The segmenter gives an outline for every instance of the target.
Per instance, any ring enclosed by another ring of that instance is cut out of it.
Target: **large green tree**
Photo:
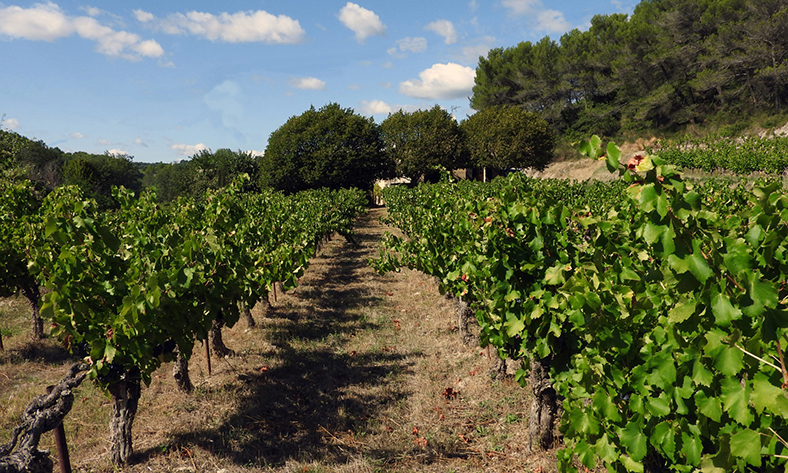
[[[542,169],[552,161],[556,139],[555,133],[548,123],[535,113],[526,111],[518,107],[494,106],[480,111],[465,120],[461,126],[465,133],[471,160],[478,167],[488,167],[497,169],[524,168]]]
[[[262,186],[290,192],[313,188],[343,188],[356,187],[370,190],[375,179],[392,174],[393,165],[384,153],[379,129],[372,119],[358,115],[351,109],[344,109],[339,104],[331,103],[319,109],[312,107],[301,115],[292,117],[283,125],[271,134],[264,155],[260,160],[260,182]]]
[[[115,208],[118,204],[112,196],[112,188],[122,186],[137,193],[142,189],[142,174],[138,167],[134,165],[132,157],[124,154],[112,154],[108,152],[100,155],[83,152],[67,154],[62,170],[62,177],[64,184],[78,185],[85,195],[95,199],[101,208]]]
[[[467,164],[464,139],[459,125],[454,117],[436,104],[432,109],[408,113],[401,110],[388,116],[380,125],[381,134],[388,158],[395,163],[398,174],[410,178],[413,183],[423,178],[426,181],[435,181],[439,174],[435,167],[441,166],[447,169],[463,168]]]
[[[546,37],[536,43],[526,42],[506,48],[495,48],[479,60],[471,104],[477,110],[499,105],[512,105],[540,113],[558,132],[573,138],[591,131],[612,134],[623,128],[629,130],[671,130],[712,119],[718,122],[745,121],[753,114],[782,114],[788,104],[788,0],[642,0],[631,14],[598,15],[592,18],[590,28],[585,31],[574,30],[567,33],[557,43]]]

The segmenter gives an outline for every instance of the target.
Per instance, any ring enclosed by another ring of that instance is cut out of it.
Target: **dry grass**
[[[554,452],[527,453],[528,392],[508,378],[493,380],[488,374],[494,362],[482,348],[463,345],[456,330],[453,304],[439,294],[432,279],[412,271],[378,276],[367,266],[367,259],[376,255],[383,229],[377,220],[384,210],[376,209],[359,220],[357,247],[338,237],[323,248],[296,290],[279,297],[265,318],[256,310],[257,328],[247,329],[242,322],[224,333],[225,342],[237,356],[213,360],[211,377],[207,375],[204,350],[196,346],[190,372],[197,389],[189,396],[178,392],[167,365],[157,372],[150,387],[144,389],[134,427],[135,459],[124,471],[231,472],[400,472],[555,471]],[[0,442],[4,442],[25,404],[63,374],[70,361],[51,341],[30,346],[22,329],[5,339],[6,351],[0,358]],[[76,405],[65,421],[72,462],[76,471],[113,471],[107,452],[109,400],[87,381],[78,389]],[[19,313],[0,316],[0,326],[28,327]]]

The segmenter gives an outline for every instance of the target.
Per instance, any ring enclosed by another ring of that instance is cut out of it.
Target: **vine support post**
[[[71,473],[72,471],[63,423],[61,422],[53,431],[58,457],[59,468],[61,473]],[[50,394],[55,386],[48,386],[46,390],[47,394]]]
[[[211,357],[210,352],[209,341],[207,337],[204,341],[206,356],[207,366],[208,376],[211,376]]]

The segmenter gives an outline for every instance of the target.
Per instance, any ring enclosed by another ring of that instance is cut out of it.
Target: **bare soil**
[[[264,316],[254,308],[257,327],[250,329],[242,322],[224,332],[224,341],[236,356],[212,360],[212,374],[208,374],[204,349],[198,345],[191,361],[191,376],[197,388],[188,396],[177,391],[169,365],[163,366],[143,393],[134,427],[135,458],[122,472],[172,471],[177,472],[545,472],[556,471],[554,451],[529,453],[527,434],[530,395],[509,376],[490,377],[496,357],[475,345],[464,345],[456,326],[454,303],[439,294],[434,280],[410,270],[378,276],[367,262],[379,252],[379,239],[387,229],[378,222],[385,209],[375,209],[358,219],[356,245],[338,236],[321,250],[295,290],[271,298],[272,310]],[[18,416],[32,397],[63,375],[72,360],[51,340],[35,344],[27,343],[27,321],[19,300],[5,300],[5,311],[0,314],[0,328],[6,327],[5,352],[0,354],[0,444],[6,442]],[[108,431],[110,400],[88,381],[79,388],[74,408],[64,422],[75,472],[115,472],[109,461]],[[55,449],[50,434],[42,447]]]

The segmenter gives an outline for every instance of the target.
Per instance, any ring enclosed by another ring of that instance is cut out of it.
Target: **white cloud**
[[[399,92],[406,96],[425,99],[450,99],[466,97],[470,95],[473,87],[476,71],[472,68],[453,63],[442,64],[438,63],[419,73],[419,79],[413,79],[399,83]]]
[[[181,144],[173,144],[169,147],[175,151],[182,156],[192,156],[202,151],[210,149],[202,143],[199,143],[195,145]]]
[[[563,32],[571,30],[572,26],[565,18],[562,12],[555,10],[545,10],[540,12],[537,17],[538,26],[537,29],[550,32]]]
[[[468,6],[470,11],[475,11],[477,10],[479,5],[478,4],[477,0],[471,0]]]
[[[87,16],[71,17],[62,12],[56,4],[50,2],[37,4],[27,9],[16,6],[0,8],[0,34],[12,38],[53,42],[58,39],[70,36],[75,33],[79,36],[96,42],[96,50],[103,54],[114,57],[119,57],[129,60],[138,60],[144,57],[160,57],[164,55],[164,49],[154,40],[142,40],[138,35],[122,31],[116,31],[109,27],[102,25],[94,18]],[[100,13],[100,10],[88,9],[89,13]]]
[[[571,24],[566,20],[562,12],[555,10],[547,9],[544,5],[541,0],[503,0],[502,4],[513,16],[525,16],[529,18],[528,22],[538,31],[556,32],[555,33],[567,31],[572,28]]]
[[[103,139],[98,139],[97,142],[101,145],[110,145],[111,143],[110,141]]]
[[[118,157],[119,156],[128,156],[131,154],[126,151],[121,149],[111,149],[106,151],[106,153],[112,156]]]
[[[293,77],[288,80],[288,84],[292,87],[299,89],[310,90],[324,90],[326,85],[325,81],[315,78],[311,77],[307,77],[299,78]]]
[[[247,153],[251,154],[252,157],[260,157],[264,156],[264,151],[251,150],[247,150]]]
[[[18,119],[14,118],[5,118],[0,121],[0,124],[1,122],[3,128],[5,128],[9,130],[15,130],[19,128],[20,126]]]
[[[365,100],[361,101],[361,105],[359,109],[361,113],[366,115],[387,114],[392,112],[392,108],[386,103],[382,101],[378,100],[374,100],[370,101]]]
[[[0,33],[13,38],[21,38],[31,40],[51,41],[74,34],[74,27],[69,18],[61,12],[56,4],[50,2],[45,4],[36,4],[33,8],[26,9],[16,6],[12,6],[0,9]]]
[[[143,11],[143,10],[138,9],[133,11],[133,13],[138,21],[145,23],[145,22],[149,22],[155,20],[155,16],[151,13]]]
[[[218,16],[208,13],[193,11],[185,13],[173,13],[162,19],[157,19],[153,14],[140,10],[134,10],[134,14],[138,21],[149,25],[168,34],[190,34],[211,40],[232,43],[259,42],[274,44],[296,44],[304,41],[305,33],[298,21],[284,15],[276,16],[262,10],[252,12],[222,13]]]
[[[478,44],[472,44],[461,48],[461,53],[457,58],[462,64],[478,65],[479,56],[486,57],[488,53],[494,46],[496,42],[494,37],[487,36],[479,39]]]
[[[82,133],[78,132],[74,132],[69,136],[73,139],[80,139],[84,138],[84,135]]]
[[[359,85],[354,83],[355,84],[351,84],[348,86],[347,87],[348,90],[357,90],[359,89]]]
[[[148,147],[148,144],[144,142],[141,138],[138,137],[134,139],[134,144],[138,145],[139,146]]]
[[[349,1],[340,11],[339,16],[339,20],[349,29],[355,32],[356,40],[362,45],[369,36],[384,36],[386,27],[375,13]]]
[[[426,38],[422,37],[417,37],[413,38],[409,37],[397,40],[397,44],[400,51],[407,52],[405,51],[416,53],[421,52],[427,49],[427,42]]]
[[[88,15],[93,17],[100,16],[103,12],[104,11],[96,7],[87,6],[82,8]]]
[[[447,20],[437,20],[425,26],[424,30],[432,31],[437,34],[445,38],[445,44],[451,44],[456,43],[458,39],[456,31],[452,22]]]

